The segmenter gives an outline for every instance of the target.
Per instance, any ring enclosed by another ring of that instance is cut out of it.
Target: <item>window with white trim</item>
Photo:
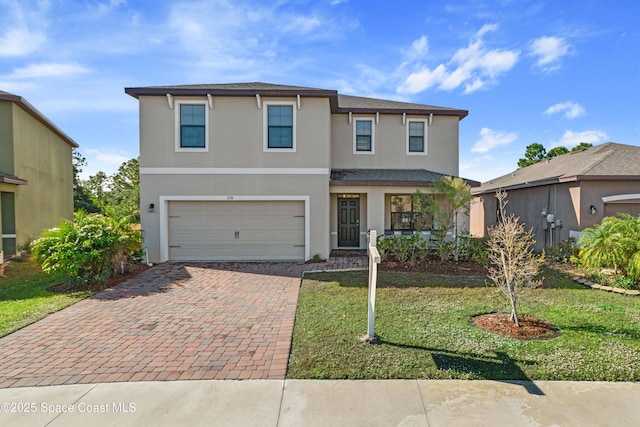
[[[353,118],[353,150],[354,154],[375,154],[375,133],[374,120],[369,118]]]
[[[208,129],[209,115],[206,101],[177,101],[175,105],[176,117],[176,128],[175,143],[176,151],[191,152],[199,152],[208,151]]]
[[[296,103],[287,101],[270,101],[263,104],[264,115],[263,120],[264,131],[263,144],[264,151],[296,152]]]
[[[408,120],[406,126],[407,130],[406,143],[406,155],[427,155],[427,129],[426,120]]]

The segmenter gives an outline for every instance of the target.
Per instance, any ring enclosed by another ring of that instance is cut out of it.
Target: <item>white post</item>
[[[367,334],[370,339],[375,337],[374,331],[375,309],[376,288],[377,282],[377,265],[380,261],[380,256],[377,247],[377,234],[376,230],[371,230],[369,233],[370,238],[368,247],[369,257],[369,271],[368,294],[368,329]]]

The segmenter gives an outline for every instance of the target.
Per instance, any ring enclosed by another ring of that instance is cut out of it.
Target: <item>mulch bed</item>
[[[415,272],[423,272],[442,275],[485,276],[487,272],[486,268],[482,265],[474,261],[461,261],[457,262],[450,260],[446,261],[442,261],[437,257],[430,257],[425,260],[413,263],[407,262],[403,263],[392,260],[384,260],[379,265],[380,270],[392,271]]]
[[[476,316],[472,319],[472,323],[476,326],[484,330],[505,336],[524,340],[541,339],[549,339],[554,338],[560,335],[560,330],[554,326],[540,319],[528,316],[519,315],[518,319],[521,327],[516,326],[515,322],[510,320],[510,314],[498,313],[487,314]]]
[[[129,279],[134,277],[146,270],[151,268],[145,264],[135,264],[127,267],[127,269],[124,274],[116,274],[111,276],[105,283],[82,285],[73,285],[68,283],[64,283],[52,286],[46,289],[50,292],[60,293],[86,291],[90,291],[94,293],[99,292],[118,285]]]

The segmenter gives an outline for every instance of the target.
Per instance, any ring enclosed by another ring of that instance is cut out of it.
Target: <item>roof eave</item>
[[[10,184],[17,185],[24,185],[28,184],[28,181],[17,177],[16,176],[0,175],[0,183]]]
[[[443,116],[457,116],[460,120],[468,115],[468,110],[446,109],[424,109],[408,108],[404,109],[384,108],[368,108],[358,107],[354,108],[340,107],[338,101],[338,92],[334,90],[316,89],[246,89],[184,88],[162,87],[131,87],[125,89],[125,93],[137,99],[141,96],[165,96],[168,94],[174,96],[256,96],[254,95],[279,97],[286,96],[323,97],[329,98],[330,105],[332,113],[345,114],[351,113],[360,114],[373,114],[377,113],[384,114],[411,114],[420,115],[431,114]]]
[[[137,99],[141,96],[165,96],[168,94],[175,96],[205,96],[209,95],[216,96],[254,96],[257,94],[263,96],[294,96],[298,95],[308,97],[330,97],[335,96],[337,99],[337,91],[318,89],[232,89],[182,88],[160,87],[139,87],[137,88],[125,88],[125,93]]]
[[[381,186],[404,187],[432,187],[432,181],[402,181],[380,180],[362,180],[344,181],[339,180],[335,181],[330,181],[330,186]]]
[[[66,143],[75,149],[80,146],[70,137],[33,106],[23,98],[19,96],[10,94],[0,94],[0,101],[8,101],[16,104],[30,115],[56,134]]]

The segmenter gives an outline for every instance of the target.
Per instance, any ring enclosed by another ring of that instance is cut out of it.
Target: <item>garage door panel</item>
[[[169,203],[169,259],[178,261],[201,260],[231,261],[238,260],[303,260],[305,255],[305,233],[304,202],[281,201],[220,202],[190,201],[174,201]]]

